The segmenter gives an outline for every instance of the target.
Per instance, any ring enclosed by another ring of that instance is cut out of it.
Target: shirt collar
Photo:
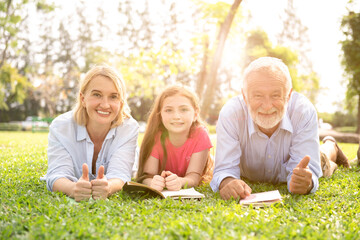
[[[250,136],[256,132],[255,125],[254,126],[254,121],[252,120],[250,112],[248,112],[248,120],[247,118],[248,124],[249,134]]]
[[[86,128],[85,126],[77,125],[77,141],[80,141],[86,139],[88,135],[87,132]]]
[[[80,141],[86,139],[86,140],[91,142],[91,140],[88,134],[85,126],[77,125],[77,141]],[[116,132],[116,128],[111,128],[107,134],[106,139],[104,140],[109,139],[114,137]]]
[[[114,137],[116,132],[116,128],[114,127],[115,128],[111,128],[108,133],[105,139],[109,139]]]
[[[291,133],[293,133],[293,128],[289,117],[287,113],[288,112],[286,112],[281,122],[280,121],[280,125],[279,128],[283,129]]]

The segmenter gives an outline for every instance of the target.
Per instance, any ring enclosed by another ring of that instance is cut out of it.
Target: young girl
[[[213,162],[210,157],[209,150],[212,146],[211,142],[204,124],[201,120],[199,114],[200,111],[197,97],[190,91],[182,87],[176,86],[170,86],[163,91],[156,99],[149,117],[147,126],[140,151],[137,181],[143,183],[160,191],[166,188],[169,190],[179,190],[185,186],[191,187],[197,186],[202,182],[210,182],[212,175]]]

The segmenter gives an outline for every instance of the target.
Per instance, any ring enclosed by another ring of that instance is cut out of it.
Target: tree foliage
[[[122,74],[126,82],[127,87],[129,105],[132,110],[132,114],[136,119],[145,121],[153,101],[158,94],[166,85],[175,84],[190,86],[192,77],[196,71],[194,61],[185,57],[182,51],[174,51],[172,46],[170,43],[158,49],[141,50],[139,54],[133,54],[126,58],[120,58],[118,61],[118,68]]]
[[[26,78],[19,73],[16,68],[11,67],[8,63],[4,63],[0,69],[0,99],[3,99],[0,102],[0,109],[9,110],[10,104],[22,104],[25,98],[26,94],[26,90],[29,85]]]
[[[166,84],[180,84],[195,89],[202,101],[202,115],[210,115],[212,120],[216,120],[219,110],[227,98],[238,93],[233,85],[238,83],[238,77],[241,72],[241,58],[244,36],[243,29],[245,24],[240,5],[241,0],[235,0],[232,5],[219,0],[215,3],[199,0],[178,1],[174,0],[136,0],[119,0],[99,2],[77,1],[70,5],[65,2],[56,1],[56,7],[49,4],[49,0],[28,1],[24,0],[0,1],[0,35],[0,59],[7,59],[0,64],[8,66],[3,72],[11,72],[13,78],[2,80],[2,93],[10,95],[12,85],[26,82],[13,90],[23,89],[8,99],[16,102],[6,103],[9,110],[0,110],[1,122],[4,115],[11,115],[13,120],[20,120],[29,114],[54,117],[62,112],[70,110],[74,105],[79,82],[81,78],[90,68],[99,63],[105,63],[116,67],[125,79],[129,96],[128,100],[134,116],[137,120],[146,120],[146,116],[155,97]],[[260,37],[262,43],[252,49],[253,56],[262,56],[269,53],[284,58],[295,67],[291,70],[298,78],[311,79],[296,73],[297,64],[293,63],[294,53],[282,47],[273,47],[269,41]],[[307,87],[314,90],[313,86],[295,79],[296,87],[303,90]],[[5,81],[13,84],[4,84]]]
[[[10,0],[0,2],[0,100],[0,110],[7,111],[11,108],[15,108],[22,104],[27,94],[27,89],[30,85],[27,76],[28,72],[29,46],[29,41],[24,35],[24,33],[21,34],[21,29],[27,29],[25,23],[29,16],[27,9],[30,7],[35,7],[39,11],[51,11],[52,7],[41,0],[30,2],[26,0],[15,1]]]
[[[341,25],[345,36],[345,40],[341,41],[343,53],[343,59],[342,63],[344,66],[347,77],[348,82],[347,87],[347,98],[348,106],[352,105],[351,103],[357,102],[358,120],[358,127],[357,131],[360,132],[360,12],[349,11],[347,15],[343,17]]]

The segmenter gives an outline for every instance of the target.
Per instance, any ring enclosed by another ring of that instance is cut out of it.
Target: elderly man
[[[327,150],[322,155],[322,164],[320,160],[320,150],[316,110],[309,100],[301,94],[292,91],[292,83],[288,68],[280,59],[269,57],[262,57],[252,62],[246,69],[244,73],[242,95],[232,98],[221,110],[217,126],[217,147],[213,179],[211,185],[214,192],[219,190],[222,199],[239,198],[244,198],[251,193],[251,188],[239,177],[242,176],[253,181],[277,183],[282,182],[287,182],[289,192],[299,194],[306,194],[315,192],[319,186],[318,178],[322,176],[322,168],[329,177],[338,165],[334,163],[346,165],[347,160],[333,138],[327,138],[323,148]]]

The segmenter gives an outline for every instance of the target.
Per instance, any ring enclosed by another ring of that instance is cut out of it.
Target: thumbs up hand
[[[91,199],[92,188],[91,184],[89,181],[89,172],[88,167],[86,163],[85,162],[82,166],[82,173],[83,173],[79,180],[76,182],[74,190],[74,199],[77,201],[88,200],[90,197]]]
[[[100,166],[98,171],[97,178],[91,181],[92,187],[92,193],[93,199],[97,200],[98,199],[106,199],[110,194],[110,188],[109,183],[105,175],[104,174],[104,166]]]
[[[307,154],[298,164],[293,170],[293,174],[292,174],[290,182],[289,187],[290,192],[297,194],[306,194],[310,192],[313,187],[312,177],[312,173],[309,168],[308,166],[310,159],[310,158]]]

